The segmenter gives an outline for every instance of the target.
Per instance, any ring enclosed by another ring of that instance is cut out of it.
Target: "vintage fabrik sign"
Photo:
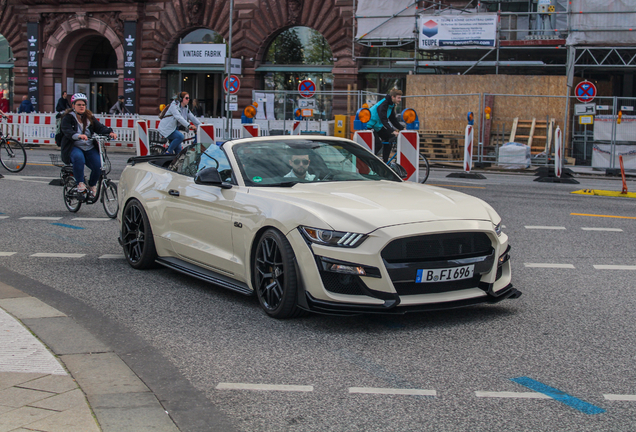
[[[38,23],[27,23],[27,44],[28,66],[28,96],[33,106],[35,112],[39,112],[39,31],[39,27]]]
[[[127,109],[132,113],[136,113],[136,44],[136,22],[128,21],[124,21],[124,51],[125,55],[124,62],[124,92],[125,100],[124,102]]]
[[[419,48],[426,50],[457,48],[469,47],[470,48],[487,48],[495,46],[497,26],[497,14],[464,14],[462,15],[436,16],[430,16],[422,15],[419,19]]]
[[[225,64],[226,52],[226,44],[178,44],[178,64]]]

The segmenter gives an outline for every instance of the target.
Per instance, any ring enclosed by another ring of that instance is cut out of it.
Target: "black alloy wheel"
[[[126,206],[123,212],[122,219],[121,237],[124,254],[127,261],[134,269],[145,269],[153,267],[157,256],[152,231],[146,214],[140,202],[136,200],[131,200]]]
[[[294,254],[290,244],[282,233],[274,229],[268,229],[259,240],[253,261],[253,271],[255,288],[259,302],[264,311],[273,318],[282,319],[289,318],[301,315],[303,311],[297,307],[297,276],[294,261]]]

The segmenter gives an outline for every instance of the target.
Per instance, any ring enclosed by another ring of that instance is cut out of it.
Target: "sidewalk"
[[[173,432],[179,430],[151,391],[115,353],[60,311],[0,281],[0,432],[16,431],[85,432],[146,431]]]

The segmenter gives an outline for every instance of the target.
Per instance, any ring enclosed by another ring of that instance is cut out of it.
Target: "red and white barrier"
[[[257,124],[242,124],[242,137],[244,138],[257,137],[261,136],[260,126]]]
[[[301,130],[300,125],[301,125],[301,121],[297,120],[294,120],[293,123],[291,133],[291,135],[300,135]]]
[[[216,138],[215,129],[214,125],[206,124],[202,124],[198,126],[197,133],[197,142],[203,144],[216,144]]]
[[[474,129],[472,125],[466,125],[465,136],[464,161],[464,172],[469,173],[472,167],[473,147]]]
[[[145,156],[149,154],[148,125],[146,121],[142,120],[138,120],[136,123],[137,133],[136,150],[137,156]]]
[[[354,141],[359,144],[366,148],[375,154],[375,141],[373,131],[368,131],[357,131],[354,133],[353,140]]]
[[[562,160],[563,144],[561,128],[558,125],[555,134],[555,173],[556,177],[561,178],[562,172]]]
[[[406,181],[410,181],[419,183],[419,135],[418,131],[400,131],[397,140],[397,162],[406,169],[407,175]]]

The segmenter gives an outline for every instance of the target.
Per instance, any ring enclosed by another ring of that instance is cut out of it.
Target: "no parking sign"
[[[575,95],[577,99],[581,102],[586,103],[592,101],[596,96],[597,90],[594,84],[588,81],[583,81],[575,87]]]
[[[304,97],[305,98],[310,98],[314,96],[316,90],[316,86],[314,82],[310,80],[304,80],[299,83],[298,89],[300,96]]]

